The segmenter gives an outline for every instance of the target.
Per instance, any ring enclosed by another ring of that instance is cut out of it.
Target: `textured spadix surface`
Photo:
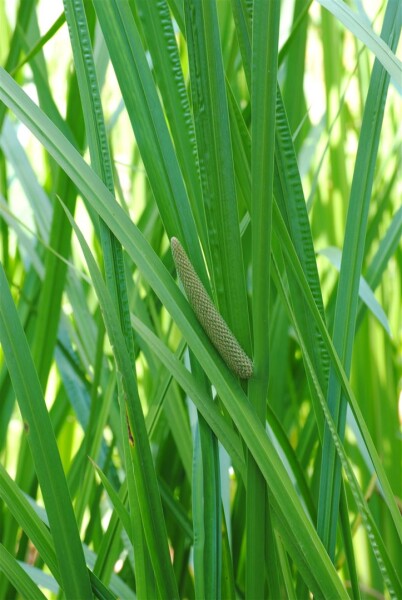
[[[177,238],[173,237],[171,241],[172,253],[176,268],[189,302],[202,326],[213,344],[218,351],[229,368],[240,378],[247,379],[253,375],[253,363],[241,347],[237,340],[224,320],[217,310],[194,269],[185,251]]]

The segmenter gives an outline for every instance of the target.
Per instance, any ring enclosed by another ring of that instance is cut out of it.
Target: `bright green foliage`
[[[402,250],[400,87],[402,68],[398,50],[402,13],[398,0],[346,2],[333,0],[63,0],[63,13],[49,0],[0,1],[0,600],[36,598],[215,599],[402,598],[401,558]]]

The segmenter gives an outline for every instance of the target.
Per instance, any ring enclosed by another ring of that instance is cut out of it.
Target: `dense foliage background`
[[[273,598],[402,598],[400,574],[401,546],[402,297],[401,116],[402,68],[396,55],[402,20],[400,1],[280,0],[42,0],[0,1],[0,511],[0,600],[48,598]],[[216,307],[253,363],[253,377],[241,381],[221,358],[198,321],[177,278],[169,242],[172,235],[179,239]]]

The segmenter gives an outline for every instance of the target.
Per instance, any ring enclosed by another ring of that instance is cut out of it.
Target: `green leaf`
[[[24,332],[19,321],[17,311],[13,301],[3,269],[0,264],[0,338],[13,385],[24,421],[37,475],[41,487],[58,558],[63,589],[67,598],[91,597],[91,589],[75,518],[54,434],[44,400],[38,377]]]
[[[379,37],[374,33],[369,24],[362,21],[361,17],[353,12],[345,3],[338,0],[317,0],[320,4],[334,15],[348,29],[370,49],[395,81],[399,81],[402,73],[402,64],[385,42],[383,36]],[[397,2],[392,1],[396,10],[394,14],[395,22],[396,33],[401,26],[401,20],[400,11],[398,11]],[[397,47],[393,44],[394,52]]]
[[[177,586],[174,576],[168,550],[168,544],[166,528],[151,452],[134,372],[121,329],[117,313],[109,293],[103,281],[95,261],[83,236],[68,212],[68,217],[81,245],[102,310],[108,335],[115,352],[116,361],[126,404],[128,418],[134,441],[130,445],[131,458],[133,462],[135,480],[144,530],[159,592],[162,597],[178,598]]]
[[[254,373],[249,386],[249,399],[261,421],[265,426],[268,385],[271,374],[270,367],[269,329],[270,321],[270,258],[271,252],[274,163],[276,96],[280,10],[280,3],[257,0],[254,4],[252,33],[251,80],[251,196],[252,240],[252,296]],[[246,542],[247,546],[246,569],[246,596],[252,598],[265,598],[265,561],[273,566],[268,571],[268,582],[270,594],[274,597],[280,596],[280,574],[276,539],[272,524],[270,497],[267,493],[264,479],[257,465],[249,454],[247,467]]]
[[[389,336],[391,336],[391,332],[388,320],[383,309],[377,300],[372,290],[363,276],[360,276],[359,289],[359,295],[361,299],[385,329]],[[326,257],[335,269],[339,272],[340,270],[342,258],[342,252],[340,249],[333,247],[329,247],[319,250],[318,254]]]
[[[380,63],[376,60],[373,69],[362,124],[350,197],[336,305],[334,325],[334,346],[348,376],[350,371],[358,302],[358,292],[364,252],[365,235],[379,141],[390,77]],[[327,428],[324,437],[318,518],[318,530],[332,558],[334,556],[335,546],[340,483],[340,466]],[[341,386],[331,367],[328,391],[328,403],[342,441],[344,435],[347,403],[341,391]],[[400,14],[398,4],[389,0],[383,26],[382,37],[389,42],[392,48],[396,48],[401,29],[399,20]]]
[[[94,5],[128,112],[136,139],[165,228],[169,237],[176,235],[185,245],[198,272],[203,274],[205,269],[200,250],[193,217],[177,159],[160,103],[158,95],[136,25],[127,0],[111,1],[95,0]]]
[[[237,208],[235,181],[229,123],[229,119],[216,3],[190,0],[185,5],[186,30],[190,69],[190,80],[203,198],[207,219],[209,240],[212,262],[209,266],[212,280],[211,284],[220,312],[246,353],[250,353],[251,346],[248,319],[248,311]],[[190,256],[193,264],[204,283],[203,276]]]
[[[16,560],[1,543],[0,546],[0,571],[2,571],[22,596],[28,598],[32,598],[32,600],[44,600],[45,598],[44,594],[40,591],[36,584],[28,575],[22,567]]]

